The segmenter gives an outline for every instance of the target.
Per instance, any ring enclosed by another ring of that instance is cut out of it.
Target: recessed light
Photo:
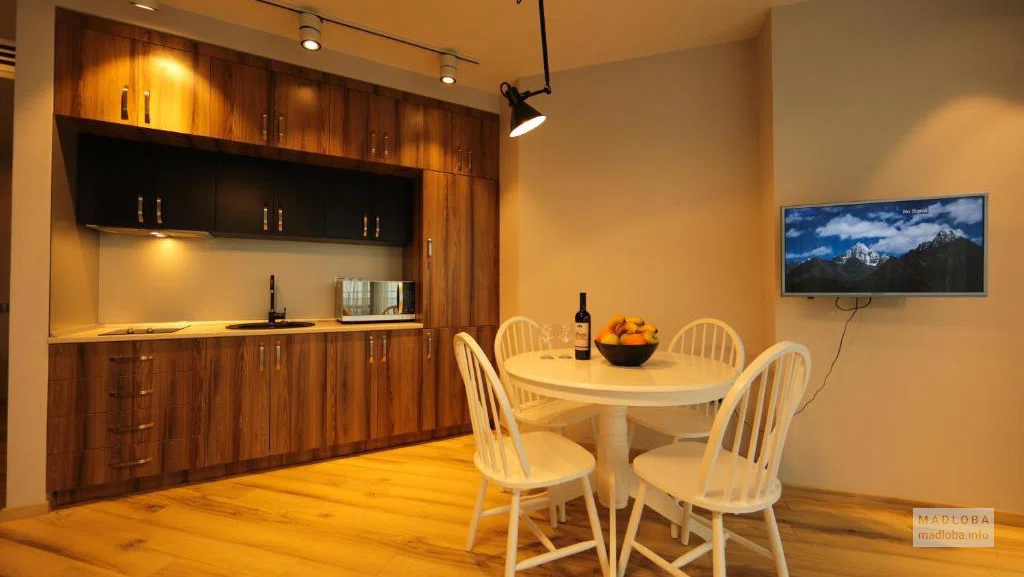
[[[149,11],[155,11],[159,10],[160,3],[159,0],[132,0],[130,3],[135,7]]]
[[[322,21],[319,16],[309,13],[300,13],[299,33],[300,45],[305,49],[311,51],[319,51],[321,48],[321,27]]]
[[[447,84],[455,84],[457,80],[457,59],[455,55],[450,53],[444,53],[440,55],[440,82]]]

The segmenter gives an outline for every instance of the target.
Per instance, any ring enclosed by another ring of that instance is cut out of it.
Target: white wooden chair
[[[515,386],[504,367],[505,360],[514,355],[549,348],[548,344],[543,342],[538,323],[527,317],[517,316],[505,321],[498,329],[494,343],[495,357],[501,376],[501,381],[510,400],[514,415],[519,422],[528,424],[536,428],[549,429],[562,435],[567,427],[586,421],[590,422],[595,442],[598,436],[597,422],[598,408],[594,405],[555,399],[524,390]],[[551,503],[551,526],[556,529],[560,518],[565,522],[565,503]]]
[[[778,527],[772,506],[781,497],[782,487],[777,475],[790,424],[806,389],[811,369],[810,353],[802,344],[780,342],[762,353],[738,378],[723,401],[707,443],[676,443],[642,454],[634,460],[633,469],[640,479],[635,504],[628,524],[618,564],[618,576],[622,576],[633,549],[675,577],[686,577],[681,567],[711,551],[714,577],[726,577],[725,552],[726,541],[730,540],[775,560],[777,574],[781,577],[789,577]],[[636,540],[648,484],[684,502],[684,528],[691,519],[711,527],[713,539],[688,551],[673,561],[666,560]],[[724,529],[724,514],[742,514],[763,511],[771,550]],[[712,512],[712,522],[692,514],[693,504]],[[734,430],[731,448],[725,449],[727,433]],[[748,421],[756,425],[748,428],[743,424]]]
[[[505,577],[513,577],[515,572],[596,548],[602,574],[609,575],[608,557],[588,476],[595,469],[595,459],[587,450],[565,437],[549,431],[521,433],[512,412],[512,406],[492,366],[477,342],[464,331],[454,337],[454,353],[465,386],[476,448],[474,462],[482,476],[470,525],[466,550],[472,551],[480,517],[509,513]],[[523,496],[522,492],[577,481],[581,483],[592,532],[593,539],[557,549],[527,514],[531,511],[547,507],[548,495]],[[517,562],[518,534],[520,520],[535,534],[548,552]],[[487,488],[490,482],[512,490],[511,506],[482,510]]]

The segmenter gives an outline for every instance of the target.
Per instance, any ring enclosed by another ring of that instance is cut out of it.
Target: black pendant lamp
[[[523,135],[537,127],[546,120],[546,116],[527,103],[527,99],[538,94],[551,94],[543,0],[538,0],[541,38],[545,84],[543,88],[538,90],[521,92],[514,86],[507,82],[503,82],[500,87],[501,93],[508,101],[511,111],[511,123],[509,136],[514,138]],[[523,0],[516,0],[517,5]]]

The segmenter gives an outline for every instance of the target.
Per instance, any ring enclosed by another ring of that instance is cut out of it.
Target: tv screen
[[[964,295],[983,296],[986,292],[986,253],[987,197],[984,193],[960,196],[791,207],[782,207],[783,296],[890,295]]]

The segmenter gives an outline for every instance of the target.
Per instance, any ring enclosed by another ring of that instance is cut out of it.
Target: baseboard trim
[[[43,515],[47,514],[51,510],[49,502],[39,503],[7,508],[0,510],[0,522],[12,521],[14,520]]]

